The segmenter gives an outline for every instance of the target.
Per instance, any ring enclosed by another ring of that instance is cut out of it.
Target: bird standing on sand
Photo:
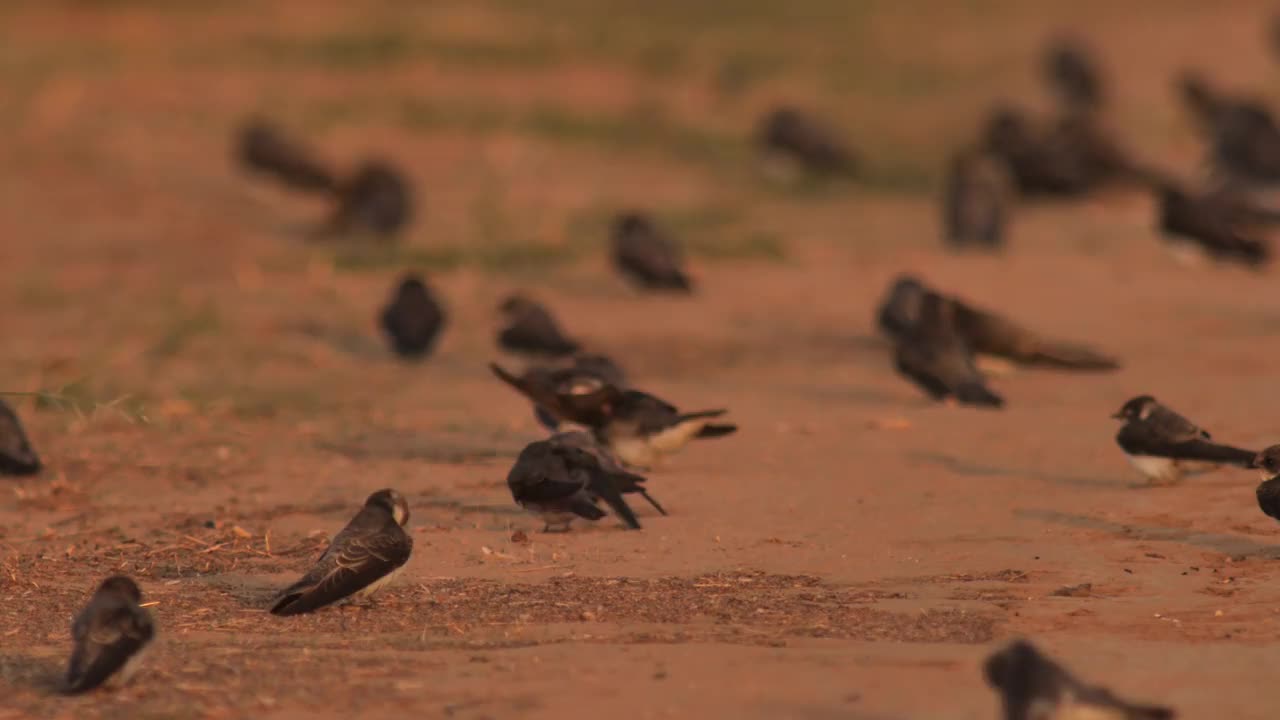
[[[920,301],[918,320],[895,340],[894,361],[898,372],[918,385],[937,401],[952,397],[961,404],[999,408],[1004,404],[1003,399],[986,387],[985,380],[974,364],[971,350],[955,328],[952,308],[937,294],[927,293]]]
[[[1181,256],[1193,261],[1204,255],[1217,260],[1238,262],[1247,266],[1259,267],[1270,259],[1270,248],[1262,239],[1249,236],[1249,220],[1236,209],[1223,202],[1221,193],[1193,194],[1168,181],[1158,188],[1158,225],[1171,249]]]
[[[850,175],[856,171],[858,163],[855,154],[847,147],[834,130],[821,121],[794,107],[782,106],[771,110],[760,123],[757,140],[765,150],[787,157],[810,174],[823,176]]]
[[[1177,88],[1184,105],[1209,142],[1209,158],[1215,169],[1230,178],[1248,183],[1269,184],[1280,182],[1280,127],[1266,104],[1254,98],[1231,96],[1214,88],[1203,76],[1192,71],[1184,71],[1177,80]]]
[[[103,581],[73,623],[72,634],[74,645],[66,675],[66,691],[72,693],[86,692],[106,685],[124,685],[134,675],[156,633],[154,623],[148,611],[141,607],[141,591],[133,580],[124,576],[112,576]]]
[[[370,596],[392,579],[409,559],[413,547],[412,537],[403,529],[410,516],[406,499],[394,489],[384,489],[370,495],[362,508],[347,525],[338,533],[310,571],[301,579],[281,592],[271,606],[271,613],[278,615],[294,615],[313,611],[337,602]]]
[[[943,206],[944,237],[948,244],[957,249],[972,247],[987,250],[999,250],[1004,244],[1006,227],[1013,203],[1013,187],[1008,168],[1003,160],[989,153],[974,149],[960,151],[952,158],[948,171]]]
[[[499,310],[505,319],[507,325],[499,332],[497,341],[500,347],[510,352],[555,357],[567,356],[577,352],[580,347],[579,343],[566,336],[548,309],[541,304],[522,295],[517,294],[509,297],[500,305]]]
[[[1044,78],[1062,110],[1068,114],[1091,113],[1100,110],[1106,98],[1105,84],[1100,66],[1092,50],[1076,37],[1061,36],[1052,41],[1047,47],[1044,54],[1042,64]]]
[[[1197,463],[1215,465],[1228,464],[1251,468],[1258,453],[1212,442],[1210,434],[1174,411],[1164,406],[1149,394],[1131,398],[1112,417],[1124,422],[1115,440],[1134,467],[1153,483],[1168,484],[1181,480],[1189,465]]]
[[[615,266],[623,275],[640,287],[651,290],[664,290],[687,292],[692,291],[692,283],[683,268],[683,256],[675,240],[662,231],[650,218],[640,213],[631,212],[620,215],[615,221],[612,233],[612,255]]]
[[[42,462],[30,443],[22,425],[14,410],[2,399],[0,399],[0,474],[21,476],[37,474],[42,468]]]
[[[445,312],[421,276],[411,273],[403,277],[390,301],[380,314],[380,326],[390,341],[395,352],[405,359],[418,359],[430,354],[434,348],[446,321]]]
[[[551,532],[554,526],[566,532],[574,518],[596,521],[607,515],[597,504],[601,500],[631,529],[641,529],[639,521],[623,497],[623,487],[642,493],[643,477],[602,465],[596,453],[577,447],[573,441],[566,442],[560,435],[530,444],[520,453],[507,478],[507,484],[516,503],[542,518],[545,523],[544,532]]]
[[[984,675],[988,684],[1000,693],[1004,720],[1171,720],[1176,716],[1173,710],[1160,706],[1132,703],[1120,699],[1107,689],[1082,683],[1063,668],[1042,654],[1028,642],[1017,641],[990,656],[984,664]]]

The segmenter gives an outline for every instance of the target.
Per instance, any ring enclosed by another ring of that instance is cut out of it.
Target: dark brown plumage
[[[342,181],[337,189],[336,206],[330,221],[331,230],[340,233],[367,233],[386,238],[394,237],[408,225],[413,215],[411,186],[405,175],[387,161],[371,160],[362,165],[356,172]]]
[[[763,119],[758,130],[758,141],[766,150],[787,156],[804,169],[814,175],[849,175],[855,172],[858,164],[854,152],[842,141],[834,130],[821,121],[794,107],[782,106],[771,110]]]
[[[1207,79],[1195,72],[1185,71],[1178,79],[1178,91],[1183,103],[1210,144],[1209,158],[1214,167],[1229,176],[1247,182],[1266,184],[1280,182],[1280,129],[1270,109],[1262,102],[1252,98],[1229,95],[1214,88]]]
[[[1257,456],[1257,452],[1214,443],[1209,433],[1147,394],[1131,398],[1112,417],[1124,422],[1115,440],[1135,468],[1150,480],[1168,484],[1180,480],[1188,463],[1228,464],[1251,468]]]
[[[66,674],[66,691],[70,693],[86,692],[109,684],[124,684],[132,677],[156,633],[154,623],[149,613],[140,607],[141,591],[133,580],[124,576],[112,576],[103,581],[85,607],[77,616],[72,624],[73,649]]]
[[[683,256],[676,241],[662,230],[648,217],[639,213],[632,212],[620,215],[615,221],[612,233],[612,256],[615,267],[634,284],[644,289],[688,292],[692,290],[692,282],[683,269]]]
[[[1263,450],[1255,456],[1252,466],[1262,471],[1263,480],[1256,490],[1256,498],[1259,508],[1268,516],[1280,521],[1280,445],[1273,445]]]
[[[380,315],[380,326],[390,341],[393,349],[399,356],[409,359],[418,359],[429,355],[434,348],[446,321],[445,313],[424,280],[416,274],[409,273],[400,281],[391,299]]]
[[[1093,51],[1079,38],[1064,35],[1056,38],[1046,47],[1042,63],[1044,78],[1062,110],[1067,113],[1090,113],[1098,111],[1103,106],[1106,95],[1102,71]]]
[[[1003,399],[987,388],[983,377],[974,364],[971,350],[955,329],[952,310],[939,295],[928,293],[921,299],[919,316],[903,335],[895,338],[894,363],[898,372],[925,390],[933,399],[940,400],[951,397],[963,404],[998,408],[1004,405]]]
[[[1013,207],[1013,187],[1008,168],[1002,158],[977,150],[970,149],[957,152],[949,166],[943,204],[944,238],[950,246],[960,249],[974,247],[995,251],[1004,245],[1006,226]]]
[[[641,486],[645,478],[623,471],[604,468],[595,454],[554,437],[529,444],[518,456],[507,477],[508,488],[517,504],[544,519],[546,532],[557,526],[567,531],[573,519],[580,518],[594,521],[603,518],[606,513],[597,506],[603,500],[630,529],[641,529],[640,522],[623,497],[621,486]]]
[[[1251,237],[1249,224],[1245,222],[1239,206],[1234,206],[1224,201],[1222,196],[1211,194],[1194,194],[1171,182],[1162,184],[1158,192],[1158,226],[1168,241],[1176,247],[1192,247],[1214,259],[1235,262],[1254,267],[1265,264],[1270,258],[1270,248],[1261,238]]]
[[[286,186],[300,191],[326,193],[336,190],[338,184],[335,175],[310,149],[290,138],[279,128],[261,119],[254,119],[247,123],[239,132],[237,147],[237,159],[246,169],[272,177]]]
[[[39,473],[42,468],[42,462],[30,443],[23,427],[15,411],[0,397],[0,474],[22,476]]]
[[[509,352],[554,357],[571,355],[579,350],[579,343],[566,336],[548,309],[541,304],[522,295],[509,296],[500,306],[499,311],[504,316],[506,324],[498,333],[498,345]]]

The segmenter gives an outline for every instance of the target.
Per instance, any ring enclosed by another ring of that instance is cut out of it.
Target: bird
[[[1180,480],[1190,464],[1205,463],[1212,465],[1229,464],[1247,468],[1253,466],[1257,452],[1212,443],[1210,434],[1179,414],[1163,405],[1150,395],[1140,395],[1127,401],[1112,417],[1124,421],[1115,439],[1133,466],[1153,483],[1174,483]]]
[[[1132,703],[1121,699],[1105,688],[1085,684],[1040,652],[1028,642],[1019,640],[994,653],[985,661],[983,669],[986,682],[1001,695],[1003,720],[1171,720],[1177,716],[1171,708],[1154,705]]]
[[[155,624],[148,611],[140,606],[142,596],[139,587],[130,577],[113,575],[103,581],[73,622],[71,630],[74,644],[65,679],[65,690],[69,693],[79,693],[110,685],[124,685],[135,674],[156,633]]]
[[[1047,339],[999,315],[969,304],[953,296],[945,295],[929,288],[917,276],[901,275],[895,279],[878,311],[877,320],[880,330],[891,339],[901,337],[918,321],[924,297],[928,294],[938,294],[945,304],[951,305],[954,327],[974,354],[980,357],[995,357],[1030,366],[1041,366],[1057,369],[1087,371],[1113,370],[1121,365],[1117,359],[1085,345],[1077,343]]]
[[[340,182],[337,189],[336,205],[329,223],[329,231],[341,234],[354,234],[367,233],[385,239],[391,239],[406,227],[413,217],[412,192],[409,181],[403,173],[387,161],[375,159],[364,163],[352,174]]]
[[[1177,89],[1184,105],[1209,143],[1209,159],[1214,169],[1236,179],[1255,184],[1273,184],[1280,181],[1280,127],[1266,104],[1257,99],[1220,92],[1201,74],[1187,69],[1177,77]]]
[[[607,385],[620,388],[625,386],[625,375],[613,360],[604,355],[592,353],[580,353],[573,356],[570,364],[561,367],[547,366],[531,366],[517,377],[494,363],[490,366],[495,375],[529,397],[553,398],[558,395],[579,396],[595,392]],[[557,430],[567,412],[563,409],[553,412],[534,401],[535,416],[542,425],[553,432]],[[560,401],[553,400],[552,408],[558,407]]]
[[[1222,195],[1213,193],[1195,194],[1171,182],[1165,182],[1158,189],[1157,223],[1171,249],[1180,256],[1194,259],[1204,255],[1217,260],[1237,262],[1252,267],[1258,267],[1270,260],[1270,247],[1261,239],[1250,235],[1249,217],[1242,215],[1240,206],[1229,204]]]
[[[952,246],[958,249],[970,247],[992,250],[1002,247],[1005,240],[1005,230],[1013,203],[1013,187],[1008,167],[1002,159],[979,149],[966,149],[955,154],[949,164],[943,206],[944,239]]]
[[[566,336],[548,309],[541,304],[521,294],[514,294],[505,299],[498,308],[507,324],[499,332],[497,341],[500,347],[510,352],[555,357],[572,355],[580,349],[580,343]]]
[[[610,450],[589,433],[582,431],[572,431],[553,434],[551,440],[562,445],[576,448],[592,454],[604,470],[613,474],[615,484],[623,495],[638,494],[663,516],[668,514],[659,502],[650,495],[645,486],[646,478],[628,472]]]
[[[757,141],[768,151],[786,156],[809,173],[822,176],[847,175],[855,173],[859,163],[853,151],[845,145],[836,132],[824,123],[796,107],[783,105],[774,108],[763,117],[757,132]]]
[[[40,458],[32,447],[16,412],[0,397],[0,474],[20,476],[39,474],[43,466]]]
[[[976,367],[971,350],[955,328],[953,309],[937,293],[927,293],[920,299],[919,316],[907,332],[895,339],[894,364],[898,372],[921,387],[935,400],[953,398],[961,404],[995,408],[1003,407],[1004,399],[986,387],[985,379]]]
[[[1252,466],[1261,470],[1262,480],[1256,490],[1256,497],[1259,508],[1269,517],[1280,520],[1280,445],[1273,445],[1256,454]]]
[[[627,212],[618,216],[614,223],[612,233],[612,259],[619,272],[635,284],[644,289],[689,292],[693,290],[693,283],[682,267],[684,263],[681,251],[675,240],[661,230],[651,218],[638,212]]]
[[[1028,197],[1075,197],[1083,195],[1095,187],[1096,181],[1093,170],[1085,160],[1084,156],[1069,145],[1055,141],[1051,128],[1037,122],[1021,109],[1002,105],[989,112],[980,135],[980,148],[1005,161],[1017,191]]]
[[[388,303],[381,312],[379,319],[380,326],[390,342],[395,353],[405,359],[421,359],[432,352],[446,323],[445,312],[422,277],[415,273],[408,273],[402,277]]]
[[[336,176],[322,161],[316,158],[313,151],[289,138],[276,126],[260,118],[254,118],[247,122],[238,133],[237,152],[238,161],[248,170],[273,177],[287,187],[306,192],[330,193],[336,190],[338,183]]]
[[[1106,95],[1102,70],[1092,50],[1078,38],[1064,35],[1054,38],[1045,49],[1042,61],[1043,76],[1062,110],[1068,113],[1090,113],[1099,110],[1103,105]]]
[[[392,579],[409,559],[413,547],[412,537],[403,529],[409,518],[408,502],[397,490],[383,489],[371,494],[360,511],[335,537],[313,567],[298,581],[281,592],[274,601],[270,610],[272,614],[285,616],[311,612],[340,601],[368,597]]]
[[[623,497],[621,486],[641,485],[645,478],[623,471],[613,471],[602,466],[596,454],[554,438],[531,443],[522,450],[508,474],[507,483],[515,503],[545,520],[544,533],[556,528],[567,531],[573,519],[580,518],[595,521],[607,515],[597,504],[602,500],[629,529],[641,530],[641,524]]]

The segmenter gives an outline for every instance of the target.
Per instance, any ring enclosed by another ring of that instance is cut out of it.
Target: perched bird
[[[1247,468],[1253,465],[1257,452],[1212,443],[1210,434],[1147,394],[1131,398],[1112,417],[1124,422],[1115,440],[1134,467],[1152,482],[1171,483],[1180,481],[1187,466],[1198,463],[1238,465]]]
[[[615,221],[612,233],[612,253],[613,261],[619,272],[639,286],[650,290],[669,290],[687,292],[692,291],[692,282],[683,270],[683,256],[675,240],[660,230],[650,218],[638,213],[632,212],[620,215]]]
[[[0,474],[21,476],[37,474],[42,468],[42,462],[30,443],[15,411],[0,397]]]
[[[580,344],[565,335],[551,313],[541,304],[517,293],[509,297],[500,305],[499,310],[506,320],[506,326],[499,332],[497,340],[500,347],[510,352],[557,357],[570,355],[578,351]]]
[[[628,472],[607,447],[602,444],[591,434],[583,431],[557,433],[550,438],[553,442],[584,451],[594,456],[602,468],[613,475],[616,486],[623,495],[638,494],[663,516],[668,514],[658,501],[649,494],[644,484],[647,478]]]
[[[953,296],[944,295],[925,286],[918,278],[904,274],[895,280],[878,312],[877,320],[881,330],[892,340],[905,335],[918,321],[925,296],[929,294],[939,295],[944,303],[951,307],[953,327],[974,354],[981,357],[996,357],[1031,366],[1042,366],[1056,369],[1090,371],[1111,370],[1119,367],[1119,360],[1079,343],[1047,339],[999,315],[971,305]]]
[[[957,153],[952,159],[948,170],[943,207],[943,226],[947,243],[956,248],[974,247],[993,250],[1003,247],[1005,230],[1013,202],[1013,187],[1008,168],[1002,159],[980,150],[968,149]]]
[[[934,293],[926,293],[920,301],[919,316],[903,335],[895,339],[894,360],[897,371],[917,384],[936,400],[952,397],[962,404],[1000,408],[1004,405],[1003,399],[986,387],[985,379],[975,366],[971,350],[955,328],[953,310],[942,297]]]
[[[1100,67],[1092,51],[1077,38],[1062,36],[1053,40],[1046,48],[1042,63],[1044,78],[1062,109],[1068,113],[1094,112],[1101,108],[1105,99],[1105,85]]]
[[[1258,453],[1253,462],[1253,466],[1262,471],[1262,481],[1256,490],[1256,496],[1259,507],[1267,516],[1280,520],[1280,445],[1274,445]]]
[[[86,692],[105,685],[123,685],[133,676],[156,633],[154,622],[147,610],[141,607],[141,591],[133,580],[124,576],[112,576],[103,581],[74,621],[71,629],[74,645],[66,676],[66,691],[72,693]]]
[[[990,656],[984,664],[984,675],[987,683],[1001,695],[1004,720],[1171,720],[1176,716],[1174,711],[1166,707],[1131,703],[1120,699],[1103,687],[1086,685],[1025,641],[1017,641]]]
[[[1270,184],[1280,181],[1280,128],[1269,108],[1261,101],[1251,98],[1234,96],[1218,91],[1200,74],[1185,70],[1177,80],[1179,95],[1198,126],[1208,138],[1210,145],[1210,159],[1216,169],[1238,179],[1255,183]]]
[[[362,508],[342,531],[338,533],[310,571],[301,579],[281,592],[271,607],[271,613],[278,615],[293,615],[310,612],[343,600],[368,597],[393,578],[410,557],[413,543],[411,536],[403,529],[410,516],[406,499],[394,489],[384,489],[370,495]]]
[[[528,444],[517,458],[507,477],[507,484],[517,504],[543,518],[545,523],[544,532],[550,532],[554,526],[566,531],[574,518],[582,518],[594,521],[603,518],[606,513],[597,506],[601,500],[631,529],[640,529],[641,525],[622,495],[622,486],[640,486],[645,478],[629,473],[608,470],[602,465],[595,454],[554,438]]]
[[[853,174],[856,170],[858,163],[855,155],[838,136],[836,132],[820,121],[794,107],[782,106],[771,110],[763,119],[758,130],[758,141],[766,150],[786,156],[810,173],[817,175]]]
[[[1096,186],[1096,174],[1084,156],[1068,144],[1057,142],[1050,129],[1037,123],[1023,111],[1012,107],[1002,106],[996,108],[989,114],[981,134],[981,148],[1006,162],[1018,192],[1029,197],[1046,196],[1074,197],[1085,194]]]
[[[386,161],[372,160],[367,162],[348,178],[344,179],[337,189],[337,203],[330,222],[331,230],[341,233],[368,233],[388,239],[400,232],[412,218],[412,193],[408,179],[397,169]]]
[[[246,169],[273,177],[286,186],[301,191],[328,193],[336,190],[338,184],[334,174],[317,158],[311,150],[287,137],[280,129],[262,119],[254,119],[247,123],[239,132],[237,147],[238,159]]]
[[[1270,259],[1270,248],[1263,240],[1249,235],[1249,221],[1242,213],[1240,206],[1230,204],[1219,194],[1193,194],[1170,182],[1161,185],[1158,192],[1158,226],[1173,250],[1181,255],[1191,251],[1196,258],[1203,254],[1218,260],[1238,262],[1256,268]]]
[[[424,357],[432,351],[446,322],[445,313],[422,278],[416,274],[409,273],[403,277],[389,302],[380,315],[380,326],[390,341],[395,352],[401,357],[415,359]]]

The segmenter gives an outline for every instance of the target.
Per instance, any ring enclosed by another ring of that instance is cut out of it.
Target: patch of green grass
[[[245,41],[243,52],[250,58],[269,63],[314,66],[332,69],[354,69],[361,70],[383,68],[410,60],[414,52],[412,40],[404,31],[397,29],[376,29],[364,31],[352,31],[312,37],[291,37],[267,35],[254,36]]]
[[[782,239],[775,234],[763,232],[754,232],[743,235],[732,234],[704,237],[692,236],[686,244],[689,254],[709,260],[761,260],[782,262],[787,256],[786,246]]]
[[[35,396],[34,406],[37,411],[69,413],[81,418],[116,414],[132,422],[149,422],[146,412],[144,399],[139,396],[96,388],[89,377],[83,377],[56,388],[42,389],[32,393],[4,392],[0,394],[18,397]]]
[[[221,328],[221,321],[216,309],[211,305],[205,305],[192,312],[183,312],[172,319],[160,337],[148,349],[148,355],[155,359],[166,359],[178,355],[194,340],[202,336],[217,333]]]

